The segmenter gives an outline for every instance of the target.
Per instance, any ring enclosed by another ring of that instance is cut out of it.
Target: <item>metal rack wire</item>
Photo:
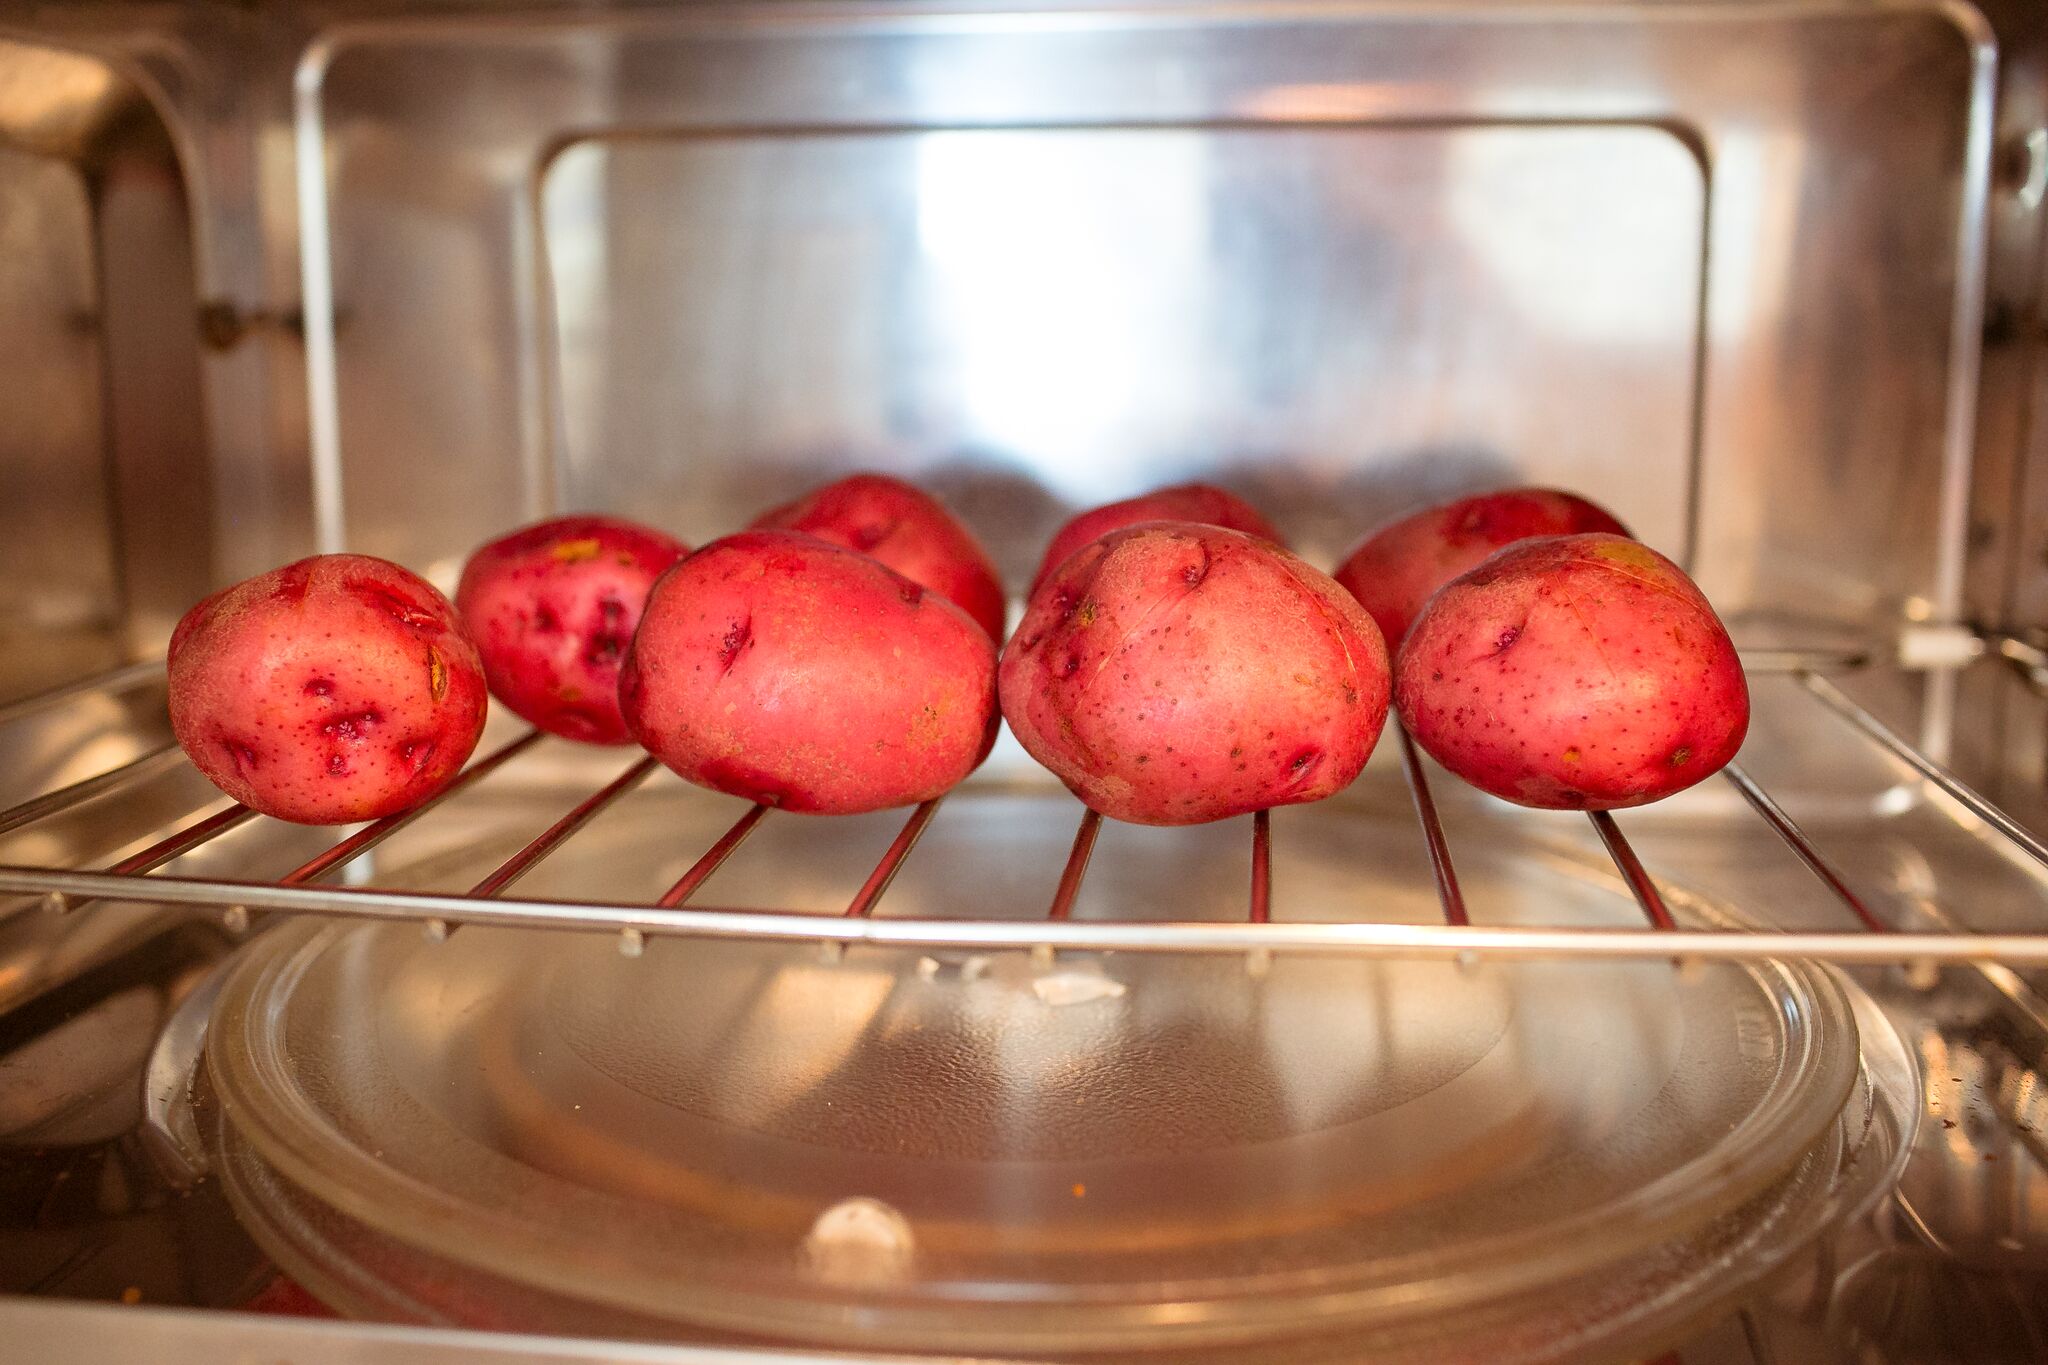
[[[1262,962],[1274,951],[1430,957],[1749,959],[1807,957],[1845,963],[1958,962],[2048,965],[2048,934],[1904,933],[1880,920],[1779,804],[1738,764],[1722,776],[1856,922],[1854,930],[1790,933],[1681,927],[1613,814],[1593,811],[1588,819],[1646,920],[1646,929],[1495,927],[1472,922],[1423,761],[1410,739],[1393,727],[1441,906],[1442,924],[1288,922],[1274,917],[1269,813],[1254,816],[1247,914],[1241,923],[1075,920],[1071,915],[1102,825],[1099,813],[1083,811],[1054,898],[1040,922],[883,917],[875,911],[939,809],[940,799],[916,806],[841,915],[690,906],[693,895],[772,812],[752,806],[663,894],[649,903],[516,898],[506,892],[655,771],[655,761],[644,757],[565,813],[464,894],[328,885],[321,881],[531,747],[541,736],[532,730],[476,759],[446,788],[418,807],[365,825],[272,882],[153,875],[158,868],[257,817],[239,803],[205,815],[100,871],[0,865],[0,891],[39,896],[50,911],[64,914],[97,900],[216,908],[235,927],[258,910],[414,922],[435,939],[472,924],[612,932],[628,955],[638,955],[649,936],[712,936],[929,947],[1243,952]],[[1865,655],[1783,650],[1745,657],[1751,673],[1788,673],[1825,708],[2047,869],[2048,846],[1940,764],[1926,757],[1825,676],[1822,670],[1863,666]],[[163,770],[165,753],[156,751],[0,813],[0,833],[11,832],[128,788]],[[110,682],[132,686],[134,667],[110,675]]]

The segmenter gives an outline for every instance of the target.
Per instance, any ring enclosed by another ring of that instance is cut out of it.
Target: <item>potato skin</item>
[[[1355,779],[1375,745],[1387,711],[1390,681],[1385,648],[1371,619],[1337,584],[1284,549],[1241,532],[1182,522],[1153,523],[1110,533],[1064,561],[1032,600],[1002,659],[1000,686],[1004,714],[1023,746],[1091,807],[1117,819],[1158,826],[1202,823],[1274,806],[1320,800]]]
[[[865,556],[797,532],[754,529],[714,542],[679,562],[654,587],[622,672],[620,698],[629,729],[654,756],[692,783],[790,811],[848,814],[922,802],[953,788],[985,758],[995,737],[995,646],[985,631],[952,602]]]
[[[1641,805],[1689,787],[1723,767],[1740,748],[1750,716],[1746,681],[1735,648],[1709,603],[1677,565],[1631,539],[1598,533],[1530,540],[1504,549],[1439,592],[1424,609],[1399,656],[1395,703],[1412,736],[1444,767],[1483,790],[1528,807],[1603,810]]]
[[[194,764],[229,796],[267,815],[303,824],[338,824],[377,818],[413,807],[448,784],[471,754],[483,729],[488,701],[481,662],[449,602],[428,583],[398,565],[363,555],[310,557],[235,585],[198,603],[176,627],[169,654],[169,709],[175,735]]]
[[[660,531],[625,520],[600,516],[569,516],[525,527],[477,548],[466,564],[455,596],[458,610],[480,653],[491,693],[513,712],[544,731],[572,739],[612,746],[631,742],[617,700],[619,669],[653,582],[687,551],[683,544]]]
[[[1343,561],[1333,576],[1364,605],[1381,629],[1390,650],[1396,652],[1424,605],[1442,585],[1484,562],[1499,548],[1530,537],[1596,532],[1629,535],[1627,528],[1602,508],[1576,495],[1542,488],[1511,488],[1454,500],[1402,517],[1371,532]]]
[[[1286,542],[1257,509],[1236,494],[1207,483],[1192,483],[1164,488],[1133,498],[1100,506],[1075,515],[1053,535],[1034,577],[1030,594],[1035,596],[1053,572],[1080,549],[1111,532],[1147,522],[1160,521],[1190,522],[1225,527],[1283,546]]]
[[[798,500],[763,513],[749,528],[801,531],[868,556],[961,607],[996,642],[1002,641],[1006,615],[1006,594],[990,557],[971,531],[930,494],[902,480],[874,473],[858,473],[812,490]]]

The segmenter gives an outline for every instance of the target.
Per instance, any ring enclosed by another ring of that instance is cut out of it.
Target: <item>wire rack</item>
[[[1752,959],[1802,957],[1845,963],[1999,963],[2011,966],[2048,965],[2048,933],[1901,932],[1877,916],[1785,810],[1737,763],[1721,774],[1847,914],[1840,932],[1786,932],[1682,927],[1612,813],[1587,816],[1646,920],[1643,928],[1489,926],[1472,922],[1424,764],[1410,739],[1390,722],[1442,908],[1442,924],[1290,922],[1273,914],[1270,817],[1262,810],[1253,819],[1249,904],[1241,923],[1076,919],[1071,914],[1100,831],[1101,815],[1084,810],[1051,903],[1039,921],[877,916],[876,910],[944,799],[917,805],[841,914],[694,906],[693,895],[773,811],[759,804],[748,809],[660,897],[645,903],[517,898],[508,894],[521,879],[656,771],[655,760],[644,757],[565,812],[471,889],[459,894],[327,884],[324,880],[534,745],[542,736],[531,730],[475,759],[443,790],[418,807],[362,826],[271,882],[156,875],[157,869],[260,816],[239,803],[197,818],[144,849],[98,871],[0,864],[0,892],[38,896],[49,912],[63,915],[96,901],[208,907],[238,931],[259,910],[417,923],[433,939],[468,924],[613,933],[623,953],[638,956],[649,937],[721,936],[817,943],[836,953],[853,944],[1030,950],[1043,955],[1067,949],[1246,953],[1256,963],[1283,951],[1429,957]],[[2048,869],[2048,845],[1882,722],[1826,675],[1868,665],[1869,655],[1848,651],[1771,650],[1745,653],[1747,671],[1788,675],[1865,738],[1997,833],[2020,855]],[[168,743],[116,767],[0,812],[2,836],[97,799],[110,797],[184,761]],[[158,676],[157,665],[132,666],[0,710],[0,725],[97,688],[131,687]]]

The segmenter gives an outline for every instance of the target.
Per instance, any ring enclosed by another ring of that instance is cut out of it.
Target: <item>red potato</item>
[[[331,555],[309,558],[242,582],[197,604],[178,625],[169,652],[169,711],[176,738],[196,766],[229,796],[270,816],[305,824],[338,824],[373,819],[411,808],[441,789],[461,769],[481,734],[488,706],[482,665],[448,601],[427,582],[393,563],[361,555]]]
[[[1363,768],[1384,723],[1390,688],[1386,650],[1371,619],[1335,582],[1282,548],[1242,533],[1194,523],[1151,523],[1111,533],[1065,561],[1032,600],[1001,661],[1000,690],[1004,714],[1023,746],[1091,807],[1117,819],[1158,826],[1202,823],[1274,806],[1321,800],[1348,785]]]
[[[1056,569],[1083,547],[1116,530],[1154,521],[1194,522],[1239,531],[1282,546],[1286,542],[1256,509],[1233,493],[1210,484],[1193,483],[1166,488],[1082,512],[1065,523],[1051,539],[1032,583],[1031,594],[1035,596]]]
[[[798,500],[761,514],[748,528],[799,531],[862,553],[961,607],[996,642],[1003,638],[1007,597],[990,557],[966,526],[933,497],[905,481],[882,475],[862,472],[817,488]]]
[[[935,798],[959,783],[985,758],[995,737],[995,647],[987,632],[951,602],[871,559],[801,533],[755,530],[720,539],[680,562],[655,585],[625,663],[619,692],[627,725],[651,753],[692,783],[786,810],[847,815]]]
[[[1502,547],[1527,538],[1589,532],[1628,535],[1627,529],[1603,508],[1572,494],[1536,488],[1515,488],[1486,493],[1433,506],[1378,528],[1347,556],[1333,576],[1370,611],[1392,651],[1397,651],[1424,604],[1446,583],[1477,566]]]
[[[1439,592],[1425,607],[1399,657],[1395,694],[1400,716],[1417,742],[1449,770],[1481,789],[1519,804],[1550,809],[1611,809],[1646,804],[1695,784],[1723,767],[1740,748],[1750,715],[1746,682],[1736,651],[1710,604],[1678,566],[1637,542],[1607,533],[1533,539],[1501,551]]]
[[[606,516],[571,516],[523,528],[478,548],[465,566],[456,595],[458,609],[479,650],[492,694],[523,719],[549,733],[602,745],[631,742],[618,703],[619,669],[653,582],[687,551],[685,546],[658,530]]]

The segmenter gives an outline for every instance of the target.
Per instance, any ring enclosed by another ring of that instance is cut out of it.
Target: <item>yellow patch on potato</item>
[[[1666,572],[1666,563],[1647,547],[1637,542],[1615,538],[1588,543],[1587,552],[1590,557],[1661,576]]]

